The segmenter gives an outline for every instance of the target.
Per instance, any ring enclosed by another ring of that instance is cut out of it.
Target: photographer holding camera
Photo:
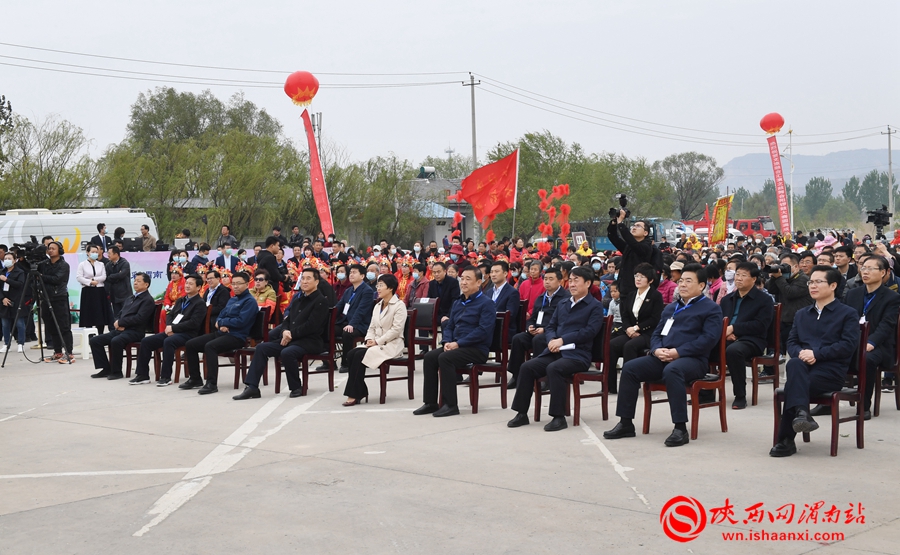
[[[47,254],[49,260],[41,262],[38,266],[51,306],[43,305],[43,320],[46,334],[52,337],[52,344],[54,348],[54,355],[45,358],[44,362],[74,363],[73,346],[73,340],[69,308],[68,285],[70,270],[69,266],[63,257],[63,248],[61,243],[54,241],[47,245]],[[59,331],[53,323],[54,314],[58,323]],[[63,345],[68,356],[63,354]]]
[[[775,296],[777,302],[782,304],[780,336],[783,354],[787,344],[787,339],[793,324],[795,313],[801,308],[813,304],[813,300],[809,294],[808,285],[809,277],[800,268],[800,258],[794,253],[784,253],[779,258],[780,264],[772,264],[765,268],[769,276],[766,289]]]
[[[628,228],[623,221],[630,216],[630,211],[626,210],[627,200],[625,194],[618,194],[617,198],[621,207],[620,209],[610,208],[610,214],[611,220],[607,229],[608,237],[615,247],[622,253],[621,262],[618,266],[618,288],[622,298],[626,297],[629,293],[636,290],[634,279],[635,268],[641,263],[649,263],[654,266],[658,274],[662,264],[657,267],[654,259],[659,258],[661,262],[661,256],[654,256],[655,248],[650,238],[650,224],[644,220],[637,220]],[[657,278],[653,283],[659,283]]]

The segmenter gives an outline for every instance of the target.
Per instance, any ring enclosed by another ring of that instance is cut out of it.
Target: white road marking
[[[628,476],[624,473],[634,468],[622,466],[605,445],[601,442],[599,438],[585,422],[584,420],[581,420],[580,427],[584,430],[589,439],[582,440],[583,444],[595,444],[613,468],[616,473],[625,481],[647,508],[650,508],[650,504],[642,493],[639,492],[635,486],[631,485]]]
[[[166,469],[138,469],[134,470],[100,471],[68,472],[26,474],[0,475],[0,480],[11,479],[36,478],[83,476],[131,475],[165,474],[166,473],[180,473],[192,470],[189,468],[168,468]]]
[[[317,402],[330,393],[326,391],[315,398],[295,407],[283,415],[277,425],[253,437],[249,437],[268,416],[289,397],[285,394],[269,401],[194,467],[187,472],[181,481],[172,486],[163,496],[159,498],[149,510],[147,515],[155,515],[150,522],[132,535],[136,537],[142,536],[155,526],[163,521],[201,491],[210,483],[213,475],[227,471],[240,461],[255,447],[282,429],[293,420],[305,413]],[[242,447],[239,451],[233,452],[236,447]]]
[[[0,423],[11,419],[21,415],[32,411],[36,409],[36,407],[34,407],[10,416],[0,419]]]

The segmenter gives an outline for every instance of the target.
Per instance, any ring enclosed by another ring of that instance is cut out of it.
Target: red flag
[[[708,203],[707,202],[705,209],[704,219],[709,225],[710,220],[709,209]]]
[[[472,206],[476,221],[482,221],[487,217],[492,217],[516,206],[518,161],[518,148],[512,154],[496,162],[484,166],[474,171],[462,181],[460,193],[463,199]]]
[[[303,120],[307,134],[310,151],[310,176],[312,192],[320,220],[322,230],[327,236],[334,233],[331,209],[316,144],[308,111],[304,110],[301,116]]]
[[[788,198],[783,177],[783,172],[776,137],[773,135],[767,138],[773,169],[775,180],[777,201],[782,234],[786,235],[791,234]]]

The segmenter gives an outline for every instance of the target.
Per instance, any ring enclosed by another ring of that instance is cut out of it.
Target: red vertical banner
[[[767,139],[774,172],[775,184],[780,223],[781,223],[781,235],[787,235],[791,234],[790,223],[789,208],[787,194],[783,176],[782,166],[780,160],[780,154],[775,136],[771,135]]]
[[[307,110],[304,110],[301,116],[303,120],[307,135],[310,153],[310,175],[311,187],[322,229],[326,236],[334,232],[331,210],[316,143],[310,118]]]

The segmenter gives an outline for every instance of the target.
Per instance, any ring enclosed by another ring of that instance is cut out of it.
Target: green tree
[[[813,177],[808,181],[805,191],[804,205],[806,210],[809,215],[814,216],[819,212],[832,197],[833,188],[829,179],[822,177]]]
[[[6,99],[5,95],[0,95],[0,177],[2,177],[4,164],[6,163],[7,159],[3,149],[3,135],[11,131],[13,126],[12,107],[10,101]]]
[[[889,177],[886,171],[880,173],[876,170],[871,170],[864,178],[860,186],[859,195],[862,209],[867,210],[873,210],[889,204],[888,193],[888,187]],[[894,186],[894,196],[897,197],[897,189],[898,185],[895,181]]]
[[[724,177],[724,170],[718,167],[714,158],[695,152],[688,152],[670,156],[654,164],[654,169],[662,174],[668,183],[675,191],[678,213],[681,220],[697,218],[704,213],[705,204],[715,200],[718,194],[718,185]]]
[[[471,157],[450,155],[448,158],[444,158],[428,156],[423,160],[420,166],[427,166],[434,167],[438,177],[445,179],[462,179],[468,176],[473,170]]]
[[[426,219],[418,215],[417,205],[421,202],[416,196],[413,184],[413,179],[419,171],[407,161],[392,157],[376,157],[359,166],[366,183],[366,192],[357,204],[361,214],[358,219],[367,238],[378,240],[383,238],[395,244],[411,245],[415,240],[421,240],[427,223]]]
[[[844,200],[851,202],[856,206],[857,211],[861,210],[863,206],[860,194],[860,182],[857,176],[852,176],[842,189],[841,193]]]

